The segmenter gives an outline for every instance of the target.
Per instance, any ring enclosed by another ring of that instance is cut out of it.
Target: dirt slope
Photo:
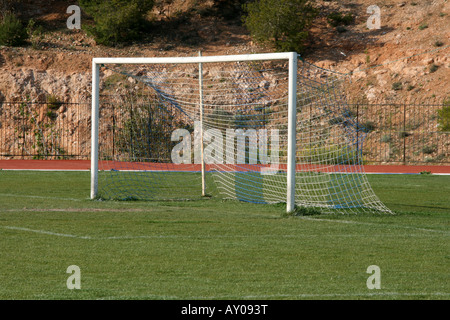
[[[446,0],[382,0],[377,3],[381,10],[381,29],[367,29],[367,8],[373,4],[373,0],[358,0],[326,1],[318,0],[317,4],[321,9],[321,15],[316,19],[304,57],[308,62],[343,73],[351,73],[352,84],[350,88],[355,99],[371,102],[396,101],[407,102],[430,99],[441,101],[450,94],[450,2]],[[141,43],[119,48],[109,48],[97,45],[84,31],[67,29],[66,20],[71,15],[66,13],[66,8],[77,1],[52,0],[48,1],[24,0],[19,12],[26,18],[32,17],[52,31],[44,33],[43,37],[34,39],[34,45],[17,48],[0,47],[0,101],[16,101],[25,99],[44,100],[49,93],[65,101],[82,101],[90,97],[91,58],[103,56],[195,56],[200,49],[205,55],[269,52],[274,50],[254,43],[245,29],[239,22],[239,18],[229,19],[212,16],[201,16],[202,9],[211,7],[213,1],[174,0],[170,6],[160,6],[154,9],[154,17],[161,20],[170,19],[187,10],[197,3],[197,14],[179,26],[177,36],[169,37],[157,34],[151,43]],[[351,12],[356,20],[341,33],[327,23],[327,15],[332,11]],[[81,23],[90,23],[89,19],[83,14]]]

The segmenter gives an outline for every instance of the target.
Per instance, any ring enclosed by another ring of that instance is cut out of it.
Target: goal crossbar
[[[93,58],[92,63],[92,114],[91,119],[92,123],[91,156],[91,190],[90,195],[91,199],[96,198],[98,191],[99,133],[99,109],[100,81],[99,74],[101,65],[112,64],[181,64],[196,63],[201,64],[205,63],[228,62],[258,61],[269,60],[287,60],[289,65],[288,94],[288,135],[287,166],[286,183],[287,187],[286,194],[286,208],[287,212],[292,212],[295,207],[295,185],[296,129],[297,82],[297,62],[298,54],[294,52],[286,52],[284,53],[274,53],[235,55],[208,56],[186,57],[159,57],[151,58],[147,57],[137,58]]]
[[[279,60],[287,60],[296,59],[298,55],[294,52],[287,53],[272,53],[256,54],[234,55],[205,56],[189,57],[140,57],[135,58],[129,57],[105,58],[92,58],[93,65],[108,64],[175,64],[198,63],[232,62],[247,61]]]

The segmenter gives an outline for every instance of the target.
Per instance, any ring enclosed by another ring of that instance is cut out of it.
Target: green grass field
[[[396,215],[333,215],[287,216],[283,205],[261,205],[214,199],[191,201],[89,201],[89,172],[56,172],[0,171],[0,299],[261,299],[290,300],[313,299],[450,299],[450,176],[418,175],[368,175],[375,193]],[[81,272],[81,289],[69,290],[65,282],[72,275],[65,271],[72,265],[77,265]],[[381,289],[368,289],[366,282],[371,275],[366,272],[370,265],[380,266]]]

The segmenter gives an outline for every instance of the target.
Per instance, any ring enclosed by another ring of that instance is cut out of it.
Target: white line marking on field
[[[62,237],[74,238],[83,239],[93,239],[92,237],[88,236],[80,236],[76,235],[59,233],[42,230],[36,230],[27,228],[10,226],[2,226],[2,228],[13,230],[24,231],[36,233],[48,235]]]
[[[352,238],[358,235],[340,234],[321,235],[299,234],[288,234],[280,235],[266,234],[244,235],[222,235],[218,234],[206,235],[166,235],[162,234],[146,235],[127,235],[117,236],[99,237],[85,236],[55,232],[44,230],[39,230],[22,227],[10,226],[0,226],[0,228],[11,230],[30,232],[40,234],[61,237],[89,240],[120,240],[155,239],[222,239],[237,239],[260,238],[272,238],[276,239],[285,238],[301,238],[322,237],[330,236],[335,238],[338,237],[347,237]],[[385,237],[390,236],[385,234],[371,234],[371,237]],[[432,231],[430,230],[424,229],[427,231]],[[364,234],[359,236],[365,236]],[[396,234],[391,236],[397,236]]]
[[[39,230],[21,227],[9,226],[0,226],[0,228],[11,230],[30,232],[35,233],[53,236],[62,237],[81,239],[88,240],[118,240],[141,239],[147,239],[170,238],[187,238],[183,236],[158,235],[148,236],[145,235],[141,236],[122,236],[100,237],[82,236],[78,235],[61,233],[44,230]],[[191,237],[190,235],[186,237]]]
[[[371,226],[388,227],[399,228],[410,229],[418,231],[432,232],[441,233],[445,234],[450,235],[450,231],[443,230],[429,229],[416,227],[388,224],[373,223],[367,222],[354,221],[344,220],[336,220],[319,218],[299,217],[301,219],[311,221],[328,222],[337,223],[350,224],[367,225]]]
[[[12,197],[16,197],[33,198],[42,199],[59,200],[78,201],[82,201],[81,199],[71,198],[50,197],[44,196],[23,195],[14,194],[10,194],[0,193],[0,196]]]

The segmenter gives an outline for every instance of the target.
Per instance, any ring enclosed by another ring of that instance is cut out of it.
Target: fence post
[[[22,134],[21,139],[22,137],[22,146],[21,155],[21,159],[24,160],[25,144],[25,130],[24,117],[25,116],[21,115],[21,124]]]
[[[357,151],[356,155],[357,159],[357,164],[360,164],[360,136],[359,138],[360,133],[359,114],[359,103],[360,102],[356,101],[356,123],[357,141]],[[362,149],[361,152],[362,154]]]
[[[403,164],[406,165],[406,136],[407,138],[406,129],[406,104],[403,104],[403,135],[402,133],[403,141]]]

